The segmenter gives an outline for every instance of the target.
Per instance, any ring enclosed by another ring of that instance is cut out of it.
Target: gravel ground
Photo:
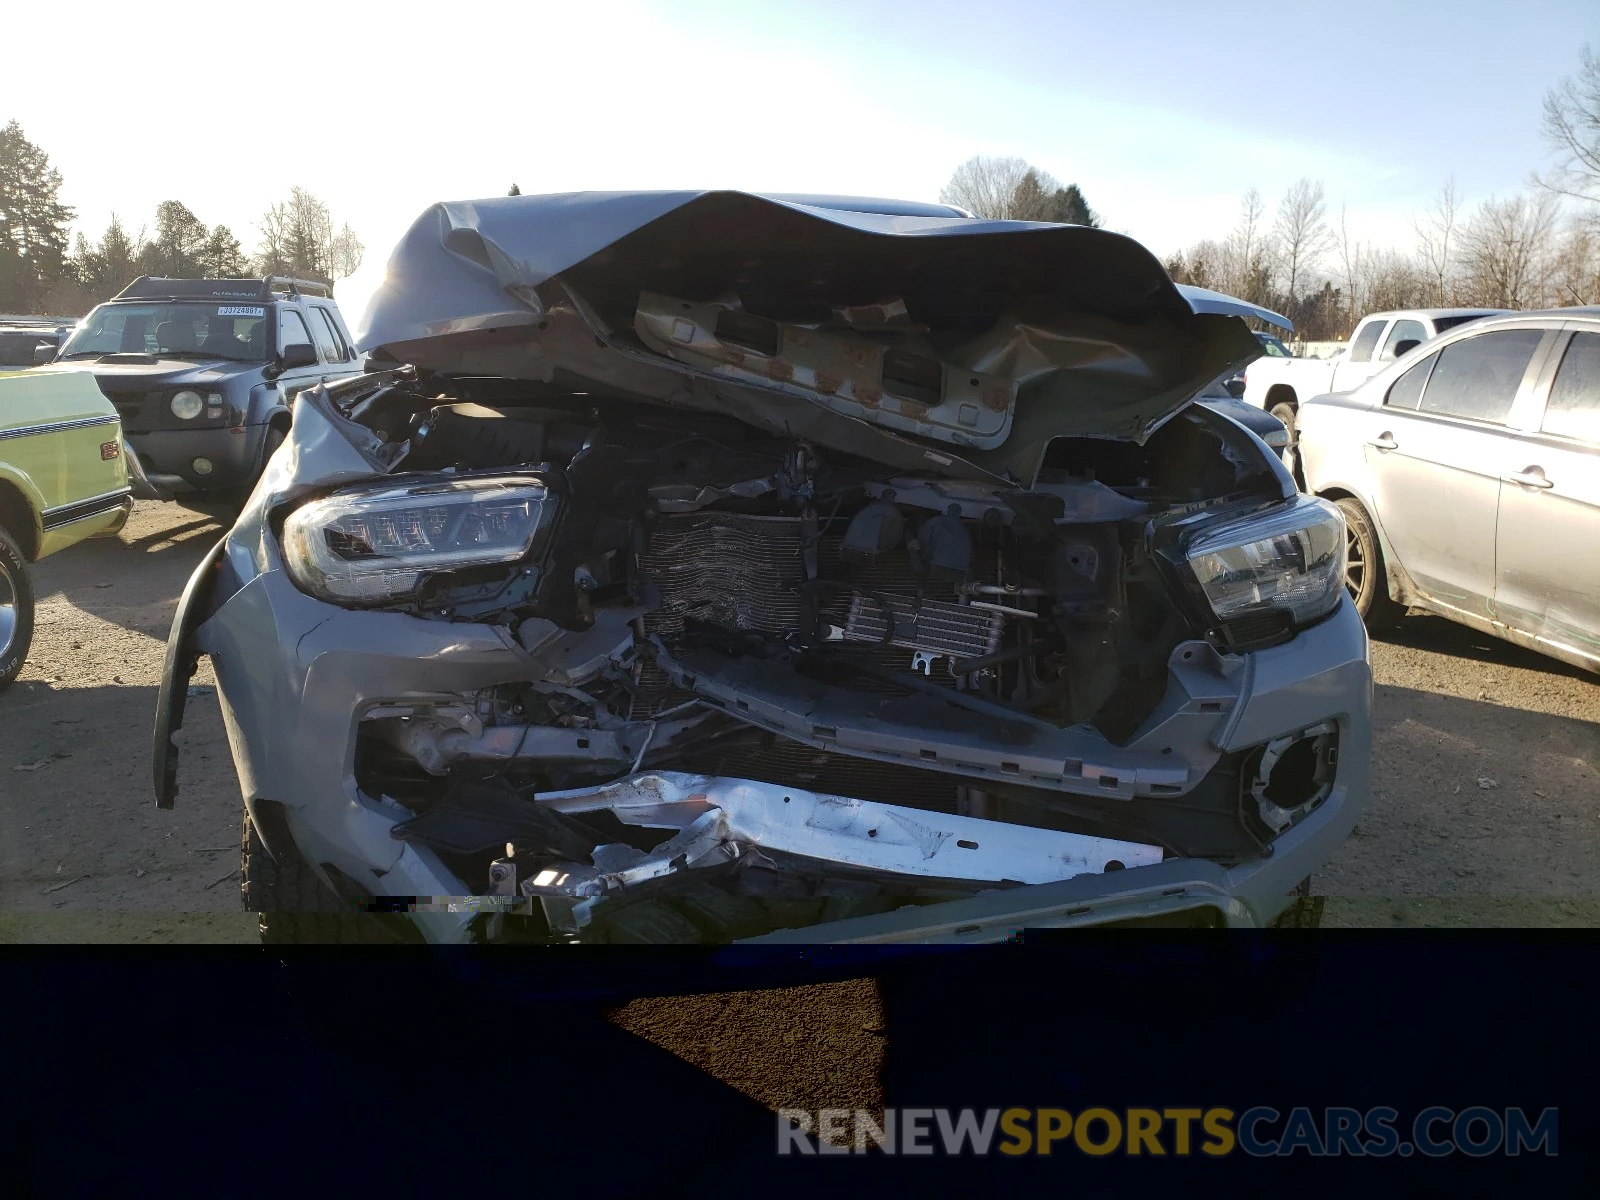
[[[772,1110],[842,1108],[880,1113],[885,1103],[879,1081],[887,1045],[884,1005],[871,979],[756,991],[637,999],[611,1013],[609,1019],[622,1028],[667,1050]]]
[[[236,871],[240,798],[213,692],[191,698],[183,732],[182,794],[171,812],[154,808],[149,761],[154,701],[173,606],[190,572],[222,530],[220,509],[141,503],[120,536],[88,542],[37,565],[38,625],[29,662],[16,685],[0,698],[0,942],[244,942],[254,940],[254,920],[240,912]],[[1328,900],[1328,925],[1555,926],[1600,925],[1600,679],[1433,617],[1416,617],[1372,650],[1377,679],[1375,790],[1356,832],[1314,882]],[[612,1013],[612,1020],[771,1107],[831,1105],[877,1107],[882,1011],[870,981],[777,991],[638,1001]],[[204,690],[214,682],[204,662],[194,684]]]
[[[1432,616],[1415,616],[1371,647],[1376,678],[1374,788],[1356,831],[1314,882],[1329,898],[1329,925],[1551,926],[1600,924],[1600,677]]]
[[[214,693],[191,700],[184,732],[183,789],[175,810],[159,811],[152,800],[151,748],[156,689],[161,676],[165,643],[177,598],[195,565],[223,531],[222,511],[141,502],[120,535],[80,544],[35,565],[36,629],[29,659],[19,679],[0,699],[0,941],[238,941],[254,935],[254,923],[240,912],[237,872],[241,802]],[[203,661],[195,686],[212,686],[209,664]]]

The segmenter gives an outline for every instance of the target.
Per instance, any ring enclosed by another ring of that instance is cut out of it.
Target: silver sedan
[[[1412,349],[1366,383],[1349,393],[1315,397],[1299,410],[1299,439],[1307,491],[1336,502],[1345,512],[1348,534],[1347,584],[1370,631],[1390,626],[1414,606],[1581,666],[1600,670],[1600,404],[1600,308],[1571,308],[1477,321]]]

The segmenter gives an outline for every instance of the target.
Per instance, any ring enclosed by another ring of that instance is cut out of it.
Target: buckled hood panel
[[[1030,479],[1050,438],[1072,434],[1142,440],[1220,374],[1258,357],[1259,346],[1240,319],[1194,308],[1150,253],[1130,238],[1093,228],[957,217],[938,207],[723,192],[583,193],[444,203],[427,210],[399,244],[355,334],[362,349],[445,374],[517,378],[719,412],[901,468],[1022,481]]]

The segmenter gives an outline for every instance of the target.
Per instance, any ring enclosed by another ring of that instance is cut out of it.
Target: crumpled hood
[[[1196,312],[1207,312],[1254,318],[1289,333],[1294,333],[1293,322],[1283,315],[1247,301],[1216,291],[1191,285],[1178,285],[1177,289]]]
[[[579,193],[443,203],[426,211],[398,245],[355,333],[360,348],[441,373],[518,378],[728,413],[758,425],[907,468],[1015,479],[1030,478],[1050,438],[1075,434],[1143,440],[1218,375],[1259,355],[1257,342],[1237,317],[1195,311],[1151,253],[1128,237],[1092,228],[938,215],[940,208],[842,200],[819,201],[726,192]]]

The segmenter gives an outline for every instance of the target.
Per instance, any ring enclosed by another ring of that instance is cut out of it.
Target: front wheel
[[[35,598],[27,561],[18,545],[5,529],[0,528],[0,692],[15,680],[26,660],[33,632]]]
[[[1405,613],[1405,608],[1390,597],[1387,576],[1380,543],[1370,517],[1362,506],[1352,498],[1337,500],[1346,522],[1346,585],[1357,610],[1370,633],[1380,633],[1394,626]]]

